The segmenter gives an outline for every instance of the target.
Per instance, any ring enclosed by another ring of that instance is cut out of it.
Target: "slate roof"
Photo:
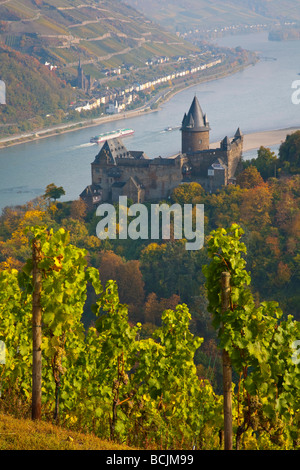
[[[239,127],[236,132],[234,137],[237,138],[243,137],[241,136],[243,135],[240,129]]]
[[[147,157],[143,151],[130,151],[126,148],[121,139],[117,138],[106,140],[99,152],[95,158],[94,163],[99,163],[100,160],[107,159],[108,164],[117,165],[116,160],[124,158],[129,159],[146,159]]]
[[[182,129],[191,129],[199,131],[203,130],[207,130],[209,129],[209,125],[208,123],[206,114],[203,114],[203,112],[196,96],[195,96],[192,103],[190,108],[188,114],[185,113],[182,123]]]
[[[88,197],[100,194],[102,189],[101,185],[91,184],[84,189],[80,195],[80,197],[85,198],[83,197]]]

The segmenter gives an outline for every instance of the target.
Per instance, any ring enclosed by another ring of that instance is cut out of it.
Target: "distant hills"
[[[296,21],[300,21],[300,0],[166,0],[162,2],[159,0],[122,0],[126,3],[141,11],[150,18],[172,31],[176,31],[183,33],[195,29],[206,29],[220,27],[227,27],[231,25],[273,24],[275,22]]]

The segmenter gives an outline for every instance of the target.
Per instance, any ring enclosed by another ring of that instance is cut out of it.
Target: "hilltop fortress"
[[[112,139],[105,142],[91,165],[92,175],[92,183],[79,195],[91,209],[103,202],[118,202],[119,196],[126,196],[134,202],[155,201],[167,199],[175,187],[184,182],[198,182],[206,191],[214,192],[223,186],[235,183],[235,177],[239,170],[243,148],[243,136],[239,128],[231,141],[227,136],[220,142],[220,147],[211,149],[209,139],[210,126],[206,116],[203,112],[196,96],[195,96],[188,112],[183,118],[181,129],[181,153],[174,157],[165,158],[159,157],[152,159],[148,158],[143,151],[134,151],[128,150],[120,139]]]

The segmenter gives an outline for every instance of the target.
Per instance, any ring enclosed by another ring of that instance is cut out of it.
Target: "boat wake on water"
[[[178,126],[172,127],[170,126],[164,129],[165,130],[160,131],[160,133],[171,132],[175,130],[181,129],[180,128],[180,126]]]
[[[95,143],[87,142],[89,143],[85,143],[78,145],[73,146],[69,149],[72,150],[73,150],[86,147],[91,147],[95,145]]]
[[[134,134],[134,130],[132,129],[120,129],[118,130],[104,133],[91,138],[90,141],[92,143],[102,143],[108,140],[115,138],[123,138]]]

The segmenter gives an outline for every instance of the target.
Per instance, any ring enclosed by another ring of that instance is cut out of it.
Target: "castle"
[[[235,183],[235,175],[239,172],[243,148],[243,136],[239,128],[231,141],[227,136],[220,142],[220,147],[211,149],[209,139],[210,126],[206,114],[203,113],[198,100],[195,96],[188,112],[182,120],[181,132],[182,146],[181,153],[174,157],[165,158],[159,157],[151,159],[142,151],[129,151],[120,139],[112,139],[105,142],[91,165],[92,175],[92,183],[79,195],[91,209],[103,202],[118,202],[119,196],[126,196],[134,202],[155,201],[166,200],[176,186],[184,182],[198,182],[206,191],[214,192],[223,186]]]

